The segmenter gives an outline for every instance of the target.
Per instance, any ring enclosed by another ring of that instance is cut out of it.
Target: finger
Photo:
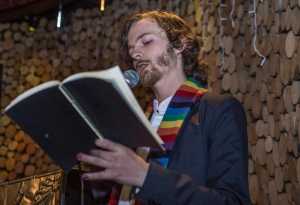
[[[97,139],[95,142],[96,146],[97,146],[104,149],[112,151],[118,151],[120,149],[121,145],[117,143],[111,141],[107,139]]]
[[[113,165],[112,164],[111,162],[95,156],[85,154],[81,153],[76,156],[77,160],[78,160],[85,163],[99,167],[105,168],[109,168]]]
[[[96,172],[85,173],[82,175],[82,179],[85,180],[111,180],[115,179],[116,176],[113,175],[111,171],[105,170],[104,171]]]
[[[114,161],[115,158],[113,156],[113,152],[103,150],[99,149],[92,149],[90,152],[90,154],[94,156],[99,157],[107,161]]]
[[[91,151],[90,149],[90,154],[96,156],[101,157],[103,150],[99,149],[92,149]]]

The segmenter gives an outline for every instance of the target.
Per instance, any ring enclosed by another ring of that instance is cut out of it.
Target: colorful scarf
[[[176,92],[171,101],[163,118],[159,128],[158,133],[164,143],[166,150],[170,151],[173,147],[180,129],[187,115],[190,111],[192,106],[207,92],[207,89],[203,88],[198,82],[191,78],[188,78],[184,83]],[[151,102],[145,113],[148,118],[152,114],[153,110]]]

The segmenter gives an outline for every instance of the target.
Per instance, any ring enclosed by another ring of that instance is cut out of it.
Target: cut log
[[[261,113],[262,107],[259,96],[260,95],[256,94],[253,96],[252,105],[252,110],[253,118],[255,119],[259,119],[261,117]]]
[[[291,95],[292,103],[295,105],[299,103],[300,97],[300,81],[293,81],[291,89]]]
[[[34,166],[29,164],[30,165],[26,165],[25,168],[24,175],[26,176],[30,176],[34,175],[36,170]]]
[[[281,57],[280,60],[280,79],[282,83],[282,84],[286,85],[290,83],[292,78],[291,73],[291,61],[285,58],[286,57]]]
[[[22,141],[24,138],[25,133],[22,131],[18,131],[14,138],[15,141],[18,142]]]
[[[15,158],[7,158],[5,163],[5,167],[7,171],[11,171],[15,169],[16,162]]]
[[[222,83],[222,87],[224,91],[229,91],[229,90],[231,86],[231,75],[228,73],[227,73],[223,76]]]
[[[283,95],[283,99],[285,108],[288,112],[292,112],[293,110],[292,92],[292,86],[286,86],[284,89]]]
[[[256,146],[256,150],[257,154],[256,153],[257,161],[260,165],[265,165],[266,163],[266,158],[265,143],[264,139],[258,139]]]
[[[225,36],[223,39],[224,48],[225,52],[225,54],[229,55],[232,51],[233,47],[233,41],[232,37],[229,36]]]
[[[270,180],[272,181],[269,181],[269,189],[268,194],[269,192],[271,204],[278,205],[279,205],[278,200],[278,195],[275,181],[274,180]]]
[[[32,143],[28,143],[30,144],[27,144],[26,149],[26,153],[30,155],[33,155],[36,151],[36,145]]]
[[[267,136],[265,142],[265,149],[267,153],[268,151],[268,153],[272,151],[273,145],[273,140],[271,136]]]
[[[272,153],[268,153],[267,156],[267,168],[268,174],[271,178],[272,177],[275,175],[275,165],[274,165]]]
[[[286,55],[288,58],[292,58],[295,52],[297,47],[297,43],[296,38],[293,32],[294,31],[290,31],[287,36],[286,39],[285,51]]]
[[[287,157],[287,142],[288,140],[287,135],[285,132],[280,138],[278,149],[279,153],[279,160],[281,165],[284,165],[286,163]]]
[[[264,129],[265,129],[264,122],[263,120],[258,120],[256,123],[256,133],[258,137],[263,137],[265,132]]]
[[[292,29],[294,34],[299,35],[300,33],[300,25],[299,21],[300,17],[300,9],[298,7],[294,7],[292,13],[291,17],[290,21],[291,19]]]
[[[275,170],[275,182],[277,190],[279,193],[283,191],[284,185],[284,181],[282,169],[281,167],[276,167]]]
[[[251,175],[249,181],[249,187],[251,195],[250,194],[252,204],[256,204],[258,197],[259,192],[260,192],[259,188],[258,177],[255,175]]]
[[[276,167],[280,166],[279,151],[278,143],[277,141],[273,141],[273,147],[272,151],[273,161]]]

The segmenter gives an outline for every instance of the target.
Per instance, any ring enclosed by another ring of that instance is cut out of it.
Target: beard
[[[152,87],[154,84],[160,80],[161,72],[156,69],[157,68],[152,66],[152,69],[150,70],[145,71],[143,75],[142,77],[141,75],[141,82],[144,87]]]
[[[156,82],[158,82],[161,78],[163,74],[161,70],[158,69],[158,67],[167,67],[171,65],[173,61],[176,61],[176,56],[174,51],[171,45],[169,44],[164,52],[152,60],[143,60],[142,62],[148,64],[146,68],[145,68],[140,71],[138,71],[140,75],[142,85],[145,87],[150,87],[154,86]],[[148,66],[151,66],[151,68],[148,68]]]

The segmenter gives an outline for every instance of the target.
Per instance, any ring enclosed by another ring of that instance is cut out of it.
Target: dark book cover
[[[69,171],[76,163],[76,154],[79,152],[87,152],[94,146],[94,142],[97,137],[87,124],[85,123],[77,112],[70,104],[60,91],[57,86],[55,86],[41,91],[21,101],[6,111],[6,114],[16,122],[25,132],[31,136],[36,143],[40,145],[45,152],[62,168],[66,171]]]

